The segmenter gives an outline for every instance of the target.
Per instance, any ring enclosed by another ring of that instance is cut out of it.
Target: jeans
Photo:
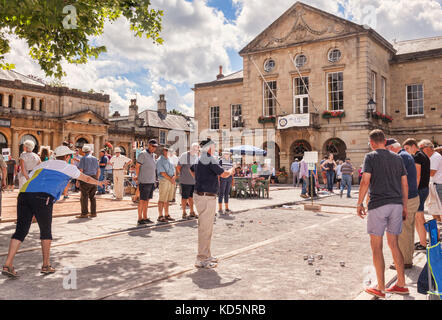
[[[300,179],[299,178],[299,172],[293,172],[293,185],[296,187],[298,184]]]
[[[309,182],[308,178],[302,178],[302,190],[301,194],[305,195],[306,193],[307,195],[307,190],[309,183]]]
[[[100,167],[100,172],[99,181],[103,181],[104,179],[104,172],[105,172],[104,168]],[[98,187],[98,192],[101,193],[105,193],[105,188],[101,187]]]
[[[329,191],[333,191],[334,179],[334,172],[333,170],[329,170],[328,172],[327,170],[327,188]]]
[[[353,176],[349,175],[344,174],[342,175],[341,186],[341,194],[347,185],[347,197],[350,197],[351,193],[352,177]]]
[[[220,184],[218,196],[218,203],[222,203],[224,199],[224,203],[229,203],[229,199],[232,182],[233,177],[230,177],[226,179],[222,178],[220,178]]]

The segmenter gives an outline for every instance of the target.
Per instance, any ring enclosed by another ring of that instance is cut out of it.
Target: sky
[[[215,80],[221,64],[225,75],[242,70],[242,59],[237,53],[296,2],[292,0],[151,0],[153,8],[164,10],[162,37],[165,41],[163,45],[154,45],[150,40],[137,38],[131,34],[128,23],[123,17],[113,23],[106,23],[103,35],[94,41],[107,47],[107,53],[82,65],[62,64],[68,75],[61,80],[69,87],[87,91],[91,89],[97,92],[103,92],[111,96],[110,113],[118,111],[123,115],[127,114],[131,99],[136,97],[140,112],[145,109],[156,109],[160,93],[166,95],[168,110],[176,109],[190,116],[194,115],[194,94],[191,88],[197,83]],[[442,36],[442,0],[305,0],[304,3],[360,24],[368,24],[390,42],[436,36]],[[7,62],[16,64],[16,71],[26,75],[31,74],[48,80],[36,62],[28,56],[29,48],[23,40],[13,38],[11,42],[12,51],[6,56]]]

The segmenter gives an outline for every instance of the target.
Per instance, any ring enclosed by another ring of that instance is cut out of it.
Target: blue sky
[[[193,116],[194,95],[191,88],[197,83],[215,80],[219,65],[223,65],[225,75],[242,69],[242,59],[237,53],[297,1],[293,0],[152,0],[152,5],[164,10],[162,37],[166,40],[163,46],[153,46],[150,40],[134,38],[125,19],[120,19],[112,24],[106,24],[104,33],[97,42],[106,46],[108,51],[96,60],[92,59],[87,65],[76,66],[64,64],[67,75],[63,80],[67,86],[85,91],[93,90],[109,94],[111,99],[110,112],[118,111],[122,114],[127,114],[130,102],[137,94],[139,109],[156,109],[156,103],[160,94],[165,94],[169,109],[174,108]],[[377,19],[376,31],[390,41],[412,39],[442,35],[442,13],[441,0],[303,0],[306,4],[362,24],[368,8]],[[7,55],[8,62],[16,64],[18,72],[26,75],[30,74],[45,78],[41,68],[28,55],[29,49],[25,41],[17,39],[11,41],[12,52]]]

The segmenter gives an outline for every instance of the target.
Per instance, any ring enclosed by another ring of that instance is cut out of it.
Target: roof
[[[410,40],[402,41],[393,43],[394,48],[397,50],[397,55],[426,51],[438,49],[442,49],[442,36],[437,37],[425,38]]]
[[[242,83],[243,81],[243,70],[241,70],[224,77],[210,82],[195,84],[195,88],[209,87],[226,84],[235,83]]]
[[[140,118],[144,120],[144,126],[151,127],[161,128],[173,130],[192,131],[191,127],[187,124],[189,120],[193,122],[191,117],[187,117],[179,115],[169,114],[164,115],[159,112],[155,110],[146,110],[140,113]]]
[[[40,86],[45,86],[45,85],[42,81],[38,81],[30,77],[26,76],[23,75],[15,71],[9,70],[4,70],[0,68],[0,79],[11,81],[19,80],[24,83],[29,84]]]

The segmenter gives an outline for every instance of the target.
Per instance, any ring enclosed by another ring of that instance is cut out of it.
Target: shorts
[[[389,204],[368,211],[367,226],[367,231],[369,235],[383,236],[386,229],[389,234],[398,235],[402,234],[402,228],[403,218],[402,214],[403,210],[403,204]]]
[[[143,201],[147,201],[153,198],[153,193],[155,188],[155,184],[144,184],[140,183],[139,186],[140,196],[140,200]]]
[[[419,196],[420,202],[418,210],[418,212],[424,212],[424,206],[427,199],[429,195],[429,189],[428,187],[423,189],[418,190],[418,194]]]
[[[186,200],[190,198],[193,198],[194,190],[195,186],[193,185],[191,185],[181,184],[181,193],[182,199]]]
[[[169,180],[163,179],[159,181],[159,202],[168,202],[173,200],[176,188],[175,190],[175,185],[170,182]]]

